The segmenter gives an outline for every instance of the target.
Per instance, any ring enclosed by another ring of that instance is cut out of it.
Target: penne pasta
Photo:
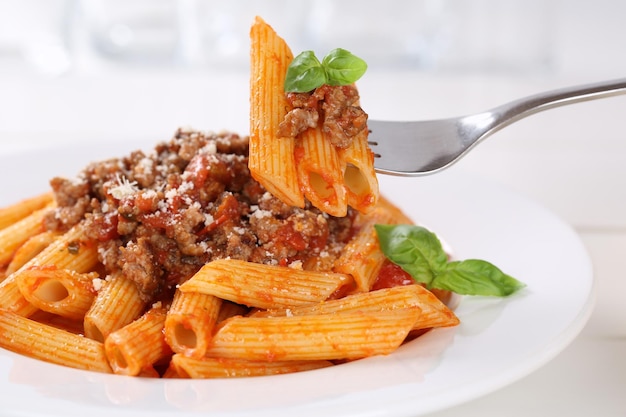
[[[287,45],[266,22],[257,16],[250,30],[251,49],[250,110],[249,168],[252,176],[270,192],[284,202],[292,206],[304,207],[304,197],[299,187],[294,158],[295,145],[292,138],[279,138],[277,134],[279,125],[286,113],[287,103],[283,87],[287,68],[294,56]]]
[[[401,308],[419,307],[421,311],[418,319],[414,324],[411,330],[425,329],[437,327],[449,327],[459,324],[459,320],[451,309],[449,308],[431,292],[420,285],[406,285],[349,295],[340,299],[330,300],[312,305],[292,307],[288,309],[256,311],[251,317],[265,317],[294,316],[321,314],[329,315],[359,312],[369,312],[374,313],[382,311],[390,311]]]
[[[312,370],[333,366],[332,362],[323,360],[313,361],[276,361],[270,362],[220,358],[192,358],[179,354],[175,354],[172,358],[172,364],[176,377],[189,378],[233,378],[274,375]]]
[[[54,202],[52,192],[42,194],[28,198],[11,205],[1,208],[0,209],[0,230],[5,228],[13,224],[26,217],[35,211],[43,208],[53,203]]]
[[[326,139],[320,127],[304,131],[298,138],[295,150],[296,168],[300,186],[306,197],[314,206],[331,215],[338,217],[346,216],[348,203],[343,175],[344,167],[339,158],[336,148]]]
[[[386,258],[379,245],[375,224],[395,224],[400,221],[405,221],[406,217],[397,213],[399,210],[392,208],[391,204],[382,199],[380,203],[366,214],[359,214],[355,222],[358,228],[357,232],[344,248],[341,255],[334,263],[333,271],[351,275],[357,285],[356,291],[366,292],[370,290],[375,281]]]
[[[0,308],[4,308],[26,317],[38,310],[22,294],[17,285],[15,278],[20,271],[28,268],[41,266],[72,270],[79,273],[91,271],[97,265],[97,250],[94,243],[81,240],[83,238],[82,225],[78,224],[48,246],[14,273],[6,277],[0,284]]]
[[[106,358],[103,344],[85,337],[28,319],[4,309],[0,309],[0,346],[14,352],[56,364],[87,370],[110,373],[111,369]]]
[[[378,355],[389,354],[402,343],[418,318],[421,311],[418,307],[407,308],[371,313],[360,312],[330,315],[312,315],[258,318],[252,317],[234,317],[225,321],[213,338],[211,347],[207,352],[207,357],[237,358],[256,361],[323,360],[355,359]]]
[[[107,278],[103,283],[89,310],[85,314],[84,321],[85,335],[95,340],[103,342],[110,333],[119,329],[130,323],[141,315],[147,305],[142,299],[135,283],[126,278],[120,274],[115,274]]]
[[[374,156],[368,145],[367,140],[369,132],[365,129],[355,137],[351,146],[338,151],[339,157],[344,167],[344,171],[343,180],[345,185],[348,205],[363,213],[371,211],[377,204],[379,197],[379,191],[378,182],[374,168]]]
[[[195,292],[186,292],[176,291],[172,303],[168,311],[165,323],[165,339],[174,352],[182,353],[186,356],[197,358],[203,357],[211,339],[213,330],[220,316],[222,300],[214,296]]]
[[[43,219],[50,209],[42,208],[32,213],[18,221],[8,226],[0,231],[0,265],[5,266],[10,263],[16,250],[29,239],[34,236],[44,231]]]
[[[269,308],[277,306],[286,307],[319,302],[328,298],[339,289],[351,282],[351,278],[344,274],[325,272],[304,271],[285,267],[265,265],[233,260],[216,260],[205,265],[193,276],[178,288],[183,292],[197,292],[213,295],[236,303],[259,308]]]
[[[6,274],[9,275],[17,270],[57,239],[60,235],[60,233],[51,231],[46,231],[31,237],[17,249],[7,267]]]
[[[166,310],[160,306],[151,309],[138,319],[107,336],[104,344],[106,356],[114,373],[126,375],[139,375],[143,370],[152,368],[154,364],[171,355],[171,350],[165,341],[163,332],[166,316]]]
[[[93,287],[93,280],[98,277],[98,273],[86,273],[80,274],[71,270],[46,267],[33,267],[16,272],[16,282],[21,293],[29,302],[39,309],[71,319],[82,320],[94,300],[96,293]]]
[[[380,248],[374,226],[376,222],[368,222],[360,228],[356,235],[352,238],[344,248],[341,255],[336,261],[333,267],[334,272],[348,274],[352,276],[356,284],[356,291],[366,292],[370,290],[386,258]]]

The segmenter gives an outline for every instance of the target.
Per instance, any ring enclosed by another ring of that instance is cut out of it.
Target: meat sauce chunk
[[[97,241],[99,258],[107,274],[120,273],[134,281],[146,301],[160,300],[176,286],[188,279],[206,263],[218,259],[231,258],[266,264],[328,270],[353,232],[353,210],[344,218],[332,217],[308,205],[304,209],[287,206],[269,193],[251,177],[248,168],[248,138],[231,133],[212,133],[179,129],[170,141],[158,144],[152,152],[135,151],[126,157],[91,163],[75,179],[55,178],[50,181],[58,206],[46,219],[46,229],[64,231],[82,221],[85,227],[85,239]]]

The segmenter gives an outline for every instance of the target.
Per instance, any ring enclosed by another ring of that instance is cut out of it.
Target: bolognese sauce
[[[358,104],[360,99],[358,91],[354,85],[332,86],[325,84],[311,92],[303,93],[286,93],[287,101],[292,108],[286,115],[284,119],[279,125],[278,136],[294,138],[305,130],[317,127],[321,122],[322,130],[326,138],[337,148],[344,149],[350,146],[357,135],[367,127],[368,116]]]
[[[179,128],[171,140],[157,145],[153,152],[136,151],[125,157],[91,163],[74,179],[55,177],[51,182],[58,206],[46,219],[46,229],[64,231],[80,222],[84,223],[86,239],[97,241],[99,259],[108,275],[120,271],[135,282],[146,301],[160,299],[163,294],[190,278],[203,265],[212,260],[228,258],[312,270],[329,270],[345,244],[352,236],[355,213],[350,209],[346,217],[338,218],[330,216],[307,204],[303,209],[286,205],[269,193],[251,177],[248,167],[248,138],[231,133],[210,133]]]

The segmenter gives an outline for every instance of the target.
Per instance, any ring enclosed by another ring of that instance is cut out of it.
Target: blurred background
[[[525,80],[536,89],[617,76],[626,73],[624,16],[626,5],[612,0],[413,0],[318,0],[302,2],[283,0],[238,0],[226,2],[191,0],[0,0],[0,131],[21,131],[26,125],[35,130],[102,130],[143,132],[153,128],[155,132],[186,122],[199,127],[245,127],[245,112],[217,118],[225,126],[213,126],[209,113],[215,98],[211,85],[225,86],[224,79],[246,79],[248,68],[248,29],[255,15],[260,15],[284,37],[295,52],[312,49],[321,56],[338,45],[366,59],[370,69],[360,86],[373,116],[379,118],[418,118],[444,116],[478,110],[473,106],[494,104],[518,93],[514,80]],[[232,94],[219,97],[221,110],[226,102],[234,109],[247,98],[245,82],[231,82]],[[425,99],[414,101],[410,110],[378,105],[414,92]],[[105,113],[83,111],[87,97],[93,105],[98,102],[108,103]],[[211,96],[196,107],[194,94]],[[160,113],[147,123],[142,115]],[[85,114],[75,118],[77,107]],[[403,88],[395,88],[399,79]]]
[[[52,77],[93,75],[112,70],[175,69],[179,71],[220,70],[246,70],[248,55],[248,29],[254,16],[261,15],[276,28],[295,50],[311,49],[322,52],[340,45],[344,48],[357,51],[370,63],[373,70],[405,68],[422,71],[512,73],[590,73],[601,75],[625,69],[626,63],[620,61],[617,69],[611,53],[622,47],[624,6],[612,0],[498,0],[476,0],[469,2],[450,0],[393,0],[385,2],[365,0],[291,2],[286,0],[241,0],[225,2],[193,0],[0,0],[0,62],[4,71]]]
[[[211,130],[229,129],[245,134],[248,130],[248,31],[255,15],[261,15],[289,44],[295,53],[312,48],[319,56],[340,46],[367,60],[370,69],[358,83],[364,108],[373,119],[424,119],[467,114],[548,89],[626,76],[626,2],[611,0],[312,0],[304,2],[281,0],[0,0],[0,152],[4,155],[36,148],[92,141],[123,143],[137,139],[167,140],[179,125]],[[454,167],[498,181],[545,206],[574,227],[591,253],[598,282],[598,304],[590,322],[576,342],[551,364],[512,387],[442,416],[500,415],[504,408],[511,417],[519,415],[505,405],[534,400],[533,415],[626,416],[623,393],[626,388],[626,307],[620,298],[626,289],[621,263],[626,245],[626,142],[623,125],[626,95],[552,110],[511,125],[484,143]]]

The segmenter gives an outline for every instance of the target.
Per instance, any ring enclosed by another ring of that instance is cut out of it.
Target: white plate
[[[438,233],[452,247],[457,258],[482,258],[492,262],[527,284],[527,289],[509,299],[463,298],[457,310],[462,323],[458,328],[433,331],[405,345],[389,356],[372,358],[330,368],[290,375],[227,380],[152,380],[91,373],[48,364],[0,350],[0,402],[3,415],[20,416],[107,417],[178,416],[269,416],[273,417],[340,416],[415,416],[453,406],[496,390],[532,372],[558,354],[581,330],[592,310],[594,286],[589,258],[577,235],[563,222],[539,206],[484,179],[474,178],[453,168],[428,178],[381,177],[381,190],[415,219]],[[3,191],[0,202],[5,204],[47,189],[47,178],[57,174],[74,175],[87,161],[122,154],[139,146],[148,149],[146,142],[130,141],[123,144],[108,145],[101,143],[44,150],[0,158]]]

